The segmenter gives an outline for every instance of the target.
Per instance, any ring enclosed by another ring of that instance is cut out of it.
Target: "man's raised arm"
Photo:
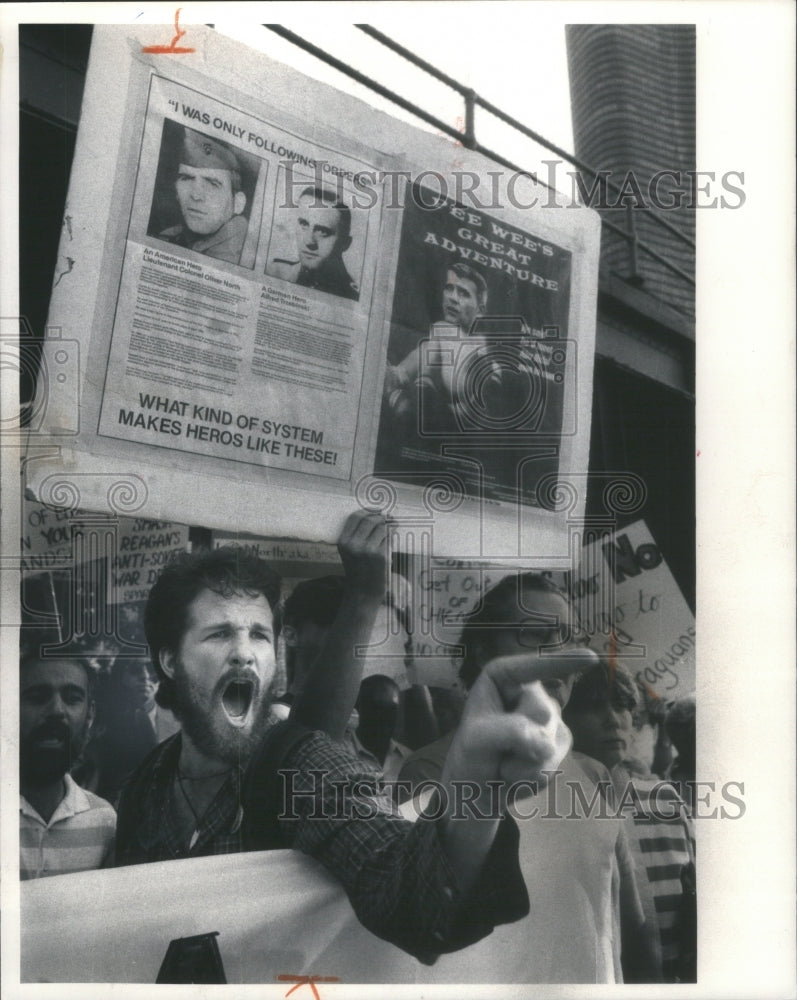
[[[368,643],[378,610],[384,599],[389,575],[387,534],[388,525],[383,515],[369,512],[356,511],[349,516],[341,533],[338,546],[346,577],[343,600],[326,640],[312,668],[302,691],[297,697],[290,714],[291,721],[326,733],[335,740],[342,739],[356,701],[362,676],[363,658],[356,656],[356,648]]]

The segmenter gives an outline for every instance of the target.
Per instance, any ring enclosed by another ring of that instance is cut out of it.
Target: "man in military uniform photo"
[[[158,238],[220,260],[235,264],[239,264],[249,222],[243,214],[247,203],[246,195],[242,189],[241,164],[235,153],[227,144],[186,127],[175,182],[176,196],[183,222],[158,233]]]
[[[313,288],[355,301],[359,300],[359,288],[348,272],[341,256],[351,247],[351,209],[341,202],[333,191],[311,185],[302,190],[298,200],[296,215],[296,258],[274,257],[268,269],[269,274],[305,287]]]

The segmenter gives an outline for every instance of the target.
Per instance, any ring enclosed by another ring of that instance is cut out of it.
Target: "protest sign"
[[[590,636],[590,645],[602,655],[615,657],[627,667],[642,687],[656,698],[672,700],[695,691],[696,621],[645,522],[637,521],[584,548],[578,572],[563,574],[562,582],[575,601],[583,627]]]
[[[150,521],[142,519],[120,519],[116,545],[110,557],[111,571],[108,586],[108,603],[125,603],[145,600],[161,569],[180,552],[188,549],[188,526],[168,522]]]
[[[571,570],[553,569],[537,564],[536,571],[544,573],[571,598],[576,614],[572,627],[574,636],[601,654],[623,663],[649,695],[669,701],[694,691],[696,634],[694,618],[644,521],[637,521],[585,546],[578,555],[578,562]],[[418,596],[416,644],[416,663],[420,679],[429,684],[457,685],[458,640],[464,619],[479,606],[481,595],[513,572],[512,568],[451,559],[419,560],[415,561],[414,586]],[[531,568],[527,565],[516,569],[523,573]]]
[[[379,209],[352,211],[353,184],[347,179],[374,165],[278,127],[249,97],[248,112],[212,96],[225,89],[209,79],[189,87],[153,72],[141,100],[144,125],[138,149],[131,214],[124,235],[125,256],[120,279],[109,304],[114,322],[98,427],[100,437],[145,443],[183,455],[188,453],[343,480],[350,477],[378,248]],[[205,171],[215,172],[229,196],[217,206],[202,191]],[[332,231],[324,244],[304,230],[316,230],[321,222]]]
[[[464,149],[453,163],[449,142],[384,116],[202,26],[185,27],[193,43],[178,60],[151,49],[151,28],[107,26],[95,29],[49,322],[48,344],[70,358],[74,370],[48,401],[39,436],[59,434],[59,455],[32,464],[29,486],[44,503],[54,474],[68,478],[85,508],[108,509],[108,479],[145,466],[136,513],[151,519],[185,521],[228,532],[242,531],[333,542],[353,507],[379,508],[395,520],[404,543],[423,520],[438,554],[515,556],[563,545],[568,521],[581,515],[584,497],[566,515],[548,500],[558,477],[587,467],[600,221],[594,211],[574,206],[565,213],[527,174],[489,174],[490,210],[467,210],[460,171],[487,184],[489,160]],[[406,440],[395,440],[399,425],[386,416],[398,368],[424,345],[439,319],[447,266],[458,260],[481,272],[488,289],[476,330],[441,313],[449,332],[436,325],[434,335],[464,342],[432,360],[447,388],[440,414],[466,420],[451,440],[418,408],[416,376],[404,364]]]
[[[465,493],[497,500],[540,506],[535,484],[559,471],[564,442],[576,433],[576,344],[567,340],[571,269],[571,253],[485,213],[439,197],[416,185],[404,211],[388,343],[388,366],[374,471],[399,481],[406,472],[428,483],[445,471],[455,475]]]
[[[161,522],[144,519],[96,515],[76,509],[59,508],[24,500],[23,509],[23,533],[21,539],[21,569],[25,572],[61,569],[74,575],[83,561],[102,560],[105,564],[103,574],[107,581],[106,603],[112,604],[141,601],[145,599],[160,570],[175,554],[188,548],[188,526],[171,522]]]
[[[73,542],[72,527],[81,523],[81,511],[64,508],[56,508],[26,500],[22,503],[22,532],[20,540],[20,567],[23,572],[33,572],[57,569],[71,568],[73,560]]]

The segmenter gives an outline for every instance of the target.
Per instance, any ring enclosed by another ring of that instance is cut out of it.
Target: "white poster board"
[[[557,480],[587,470],[600,222],[595,211],[576,207],[564,213],[530,177],[509,171],[489,176],[494,199],[486,211],[467,208],[460,170],[480,178],[494,163],[464,150],[452,166],[450,142],[394,121],[201,26],[186,26],[185,52],[157,51],[158,28],[98,26],[94,33],[50,317],[48,347],[73,359],[67,384],[49,400],[41,430],[45,437],[79,426],[76,436],[58,438],[59,454],[30,464],[29,487],[44,503],[66,478],[86,508],[107,510],[107,479],[147,468],[140,513],[155,520],[186,520],[186,498],[191,496],[191,522],[212,528],[332,542],[355,506],[381,509],[395,519],[406,540],[422,520],[440,554],[511,556],[562,548],[567,518],[549,499]],[[439,328],[451,267],[466,264],[479,285],[480,313]],[[416,352],[424,357],[407,382],[410,433],[398,442],[389,410],[396,363]],[[433,367],[447,426],[425,417],[421,388]],[[214,173],[221,187],[210,200],[200,186]]]

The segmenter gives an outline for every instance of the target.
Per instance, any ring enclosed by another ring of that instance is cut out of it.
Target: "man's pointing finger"
[[[554,655],[545,655],[541,656],[525,654],[498,657],[487,664],[484,672],[489,675],[500,693],[506,710],[512,710],[516,707],[521,695],[521,690],[524,685],[538,681],[568,678],[572,673],[584,671],[597,664],[598,658],[595,652],[587,648],[579,647]]]

